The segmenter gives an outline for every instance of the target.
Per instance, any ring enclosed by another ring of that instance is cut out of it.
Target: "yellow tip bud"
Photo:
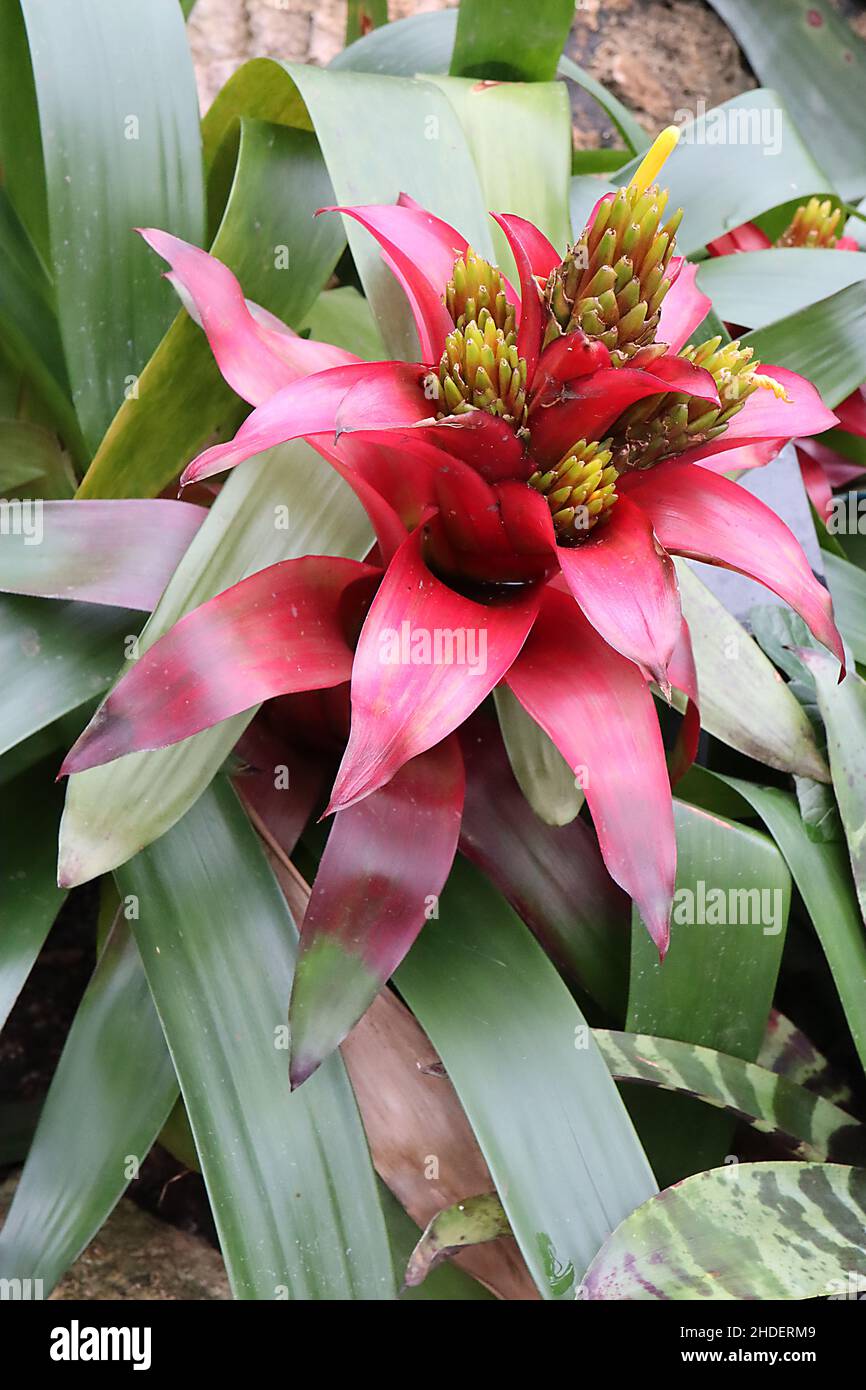
[[[630,181],[629,187],[641,194],[655,181],[661,169],[678,143],[680,135],[679,127],[669,126],[658,135]]]

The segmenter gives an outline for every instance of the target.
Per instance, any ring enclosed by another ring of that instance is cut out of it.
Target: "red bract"
[[[736,347],[703,353],[711,371],[681,350],[707,314],[708,300],[695,288],[693,268],[671,255],[674,230],[656,227],[663,200],[644,180],[600,203],[580,245],[564,259],[537,229],[514,215],[497,216],[514,254],[521,292],[472,252],[461,234],[405,197],[397,205],[341,209],[373,234],[412,304],[422,361],[368,363],[292,335],[248,303],[224,265],[162,233],[147,233],[203,325],[224,375],[255,407],[234,440],[207,450],[186,469],[184,482],[207,478],[281,442],[304,436],[354,488],[369,514],[379,544],[375,567],[319,558],[285,562],[242,582],[185,618],[121,681],[65,761],[70,773],[139,749],[163,746],[271,696],[351,681],[351,728],[328,808],[337,818],[305,921],[291,1009],[294,1082],[304,1079],[345,1035],[410,945],[448,875],[462,813],[463,779],[455,733],[501,680],[549,735],[584,785],[607,869],[633,899],[663,955],[676,869],[670,780],[649,681],[684,689],[691,704],[675,759],[680,772],[695,752],[697,687],[671,554],[691,555],[761,579],[801,613],[817,637],[842,658],[828,593],[814,578],[795,539],[772,510],[704,464],[725,450],[776,450],[791,436],[823,430],[835,421],[807,381],[778,369],[756,370]]]

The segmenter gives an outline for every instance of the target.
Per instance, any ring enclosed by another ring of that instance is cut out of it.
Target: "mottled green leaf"
[[[784,1141],[792,1149],[792,1157],[812,1161],[866,1163],[866,1128],[829,1101],[774,1072],[716,1050],[661,1037],[595,1029],[593,1035],[615,1079],[692,1096],[745,1122],[760,1132]]]
[[[866,1170],[834,1165],[771,1162],[739,1164],[698,1174],[653,1198],[627,1218],[600,1251],[585,1277],[582,1293],[588,1299],[799,1300],[828,1295],[856,1297],[866,1285]]]

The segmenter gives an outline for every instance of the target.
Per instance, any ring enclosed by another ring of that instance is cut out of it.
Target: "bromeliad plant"
[[[773,458],[786,441],[845,438],[866,359],[859,286],[769,325],[770,349],[712,312],[711,271],[761,222],[783,243],[750,274],[753,292],[772,300],[779,256],[834,257],[841,201],[769,91],[734,99],[737,114],[782,116],[784,159],[750,144],[698,152],[669,129],[653,143],[617,100],[560,54],[575,8],[561,0],[489,10],[481,1],[367,34],[328,71],[254,60],[229,81],[201,126],[177,0],[47,7],[25,0],[3,10],[0,73],[13,93],[26,54],[34,77],[14,107],[0,99],[0,412],[0,647],[6,655],[0,725],[0,832],[9,869],[0,894],[0,1023],[29,973],[66,894],[98,962],[39,1113],[0,1101],[0,1161],[26,1160],[0,1240],[0,1278],[42,1278],[47,1293],[98,1230],[155,1141],[203,1176],[234,1294],[258,1299],[377,1298],[429,1298],[812,1297],[864,1267],[857,1058],[866,1061],[862,767],[866,712],[857,555],[824,553],[836,608],[788,526],[732,476]],[[779,600],[752,617],[758,644],[699,578],[693,560],[753,577]],[[573,151],[564,83],[588,86],[628,149]],[[738,1151],[734,1119],[752,1128],[735,1210],[721,1157]],[[860,196],[847,112],[827,150],[852,166],[843,197]],[[803,973],[818,1042],[832,1042],[841,1077],[799,1030]],[[409,80],[386,74],[425,71],[450,52],[451,75]],[[795,1022],[771,1011],[780,970]],[[76,888],[99,879],[99,924]],[[797,923],[796,958],[783,948],[789,914]],[[624,165],[616,188],[586,177]],[[446,1260],[460,1248],[475,1279]],[[784,214],[794,186],[804,210]]]
[[[153,645],[111,693],[64,762],[63,772],[79,772],[133,752],[167,746],[272,697],[351,683],[351,730],[327,807],[338,818],[305,920],[290,1012],[292,1082],[302,1082],[343,1038],[402,959],[425,921],[425,904],[442,890],[457,848],[464,775],[454,733],[502,680],[551,739],[584,787],[607,871],[634,900],[662,957],[668,948],[676,853],[670,782],[650,683],[669,696],[673,683],[698,705],[694,665],[671,554],[685,555],[738,570],[762,581],[800,612],[817,638],[844,659],[828,593],[814,578],[796,539],[771,510],[715,471],[732,467],[731,450],[822,430],[836,421],[807,381],[781,368],[763,368],[735,343],[689,342],[710,306],[674,247],[681,212],[665,221],[667,198],[654,181],[678,134],[674,128],[660,136],[627,186],[602,198],[577,242],[563,256],[524,218],[496,213],[519,268],[519,293],[452,228],[405,197],[397,205],[341,209],[375,235],[413,307],[423,361],[365,363],[262,320],[224,266],[162,231],[145,232],[199,317],[225,378],[256,407],[233,441],[210,448],[186,468],[181,483],[201,482],[275,445],[303,435],[357,492],[377,533],[373,565],[312,556],[271,566],[201,606]],[[389,815],[395,778],[413,787],[427,846],[424,880],[388,908],[376,929],[359,939],[341,884],[340,842]]]

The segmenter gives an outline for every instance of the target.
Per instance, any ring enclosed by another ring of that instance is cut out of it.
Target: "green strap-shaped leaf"
[[[493,13],[487,0],[462,0],[458,13],[456,36],[450,72],[459,77],[500,81],[547,81],[554,76],[576,11],[572,0],[536,0],[529,9],[523,0],[499,0]]]
[[[0,254],[4,272],[0,280],[0,344],[5,358],[21,370],[77,459],[83,461],[87,453],[72,402],[61,340],[53,302],[53,291],[44,268],[11,203],[5,189],[0,188]]]
[[[387,0],[347,0],[346,44],[349,45],[378,27],[388,23],[388,9]]]
[[[446,74],[449,70],[454,46],[458,16],[454,9],[436,12],[417,14],[377,30],[353,44],[330,62],[331,69],[397,75],[409,77],[419,74]],[[622,103],[598,81],[563,54],[559,59],[556,69],[557,74],[581,87],[602,107],[622,136],[632,155],[647,149],[651,139]],[[619,152],[604,152],[612,156]]]
[[[779,90],[800,131],[845,198],[860,197],[866,189],[866,150],[863,138],[862,97],[866,75],[866,46],[850,24],[840,17],[826,0],[761,0],[758,6],[751,0],[709,0],[732,30],[761,81]]]
[[[792,1157],[812,1161],[866,1163],[866,1128],[828,1100],[763,1067],[712,1049],[660,1037],[595,1029],[593,1035],[614,1078],[691,1096],[740,1118],[760,1132],[779,1138],[792,1147]]]
[[[42,427],[23,420],[11,419],[0,419],[0,493],[11,494],[21,498],[23,488],[62,466],[58,443],[55,437]],[[4,536],[4,543],[8,545],[8,538]]]
[[[203,199],[196,90],[181,12],[176,0],[153,0],[145,6],[133,0],[85,0],[60,8],[49,0],[21,0],[32,65],[44,159],[52,272],[68,373],[82,432],[93,450],[166,328],[174,311],[171,288],[154,275],[150,257],[133,227],[159,224],[194,242],[202,235]]]
[[[785,858],[811,918],[832,974],[860,1060],[866,1068],[866,940],[845,845],[832,842],[816,842],[807,835],[793,798],[779,789],[758,786],[740,779],[725,777],[701,771],[701,779],[696,783],[700,796],[703,784],[716,782],[735,792],[761,817]]]
[[[866,283],[858,282],[783,319],[745,335],[741,341],[744,346],[751,346],[761,362],[783,366],[804,376],[816,386],[825,402],[832,410],[866,379]]]
[[[229,190],[221,220],[210,250],[238,276],[246,296],[299,329],[346,243],[338,218],[315,218],[315,209],[332,201],[334,194],[315,141],[308,132],[243,120],[239,139],[227,146]],[[222,379],[204,334],[182,310],[140,375],[136,392],[124,402],[100,446],[79,492],[82,497],[151,496],[162,490],[213,436],[231,436],[247,408]],[[148,251],[147,273],[158,280],[165,264]]]
[[[55,843],[62,801],[52,783],[54,767],[42,765],[0,787],[0,937],[0,1030],[4,1024],[37,956],[66,895],[56,884]]]
[[[499,723],[512,771],[523,792],[536,814],[549,825],[558,826],[569,824],[578,815],[585,797],[577,785],[575,775],[550,738],[528,714],[504,682],[494,692]]]
[[[866,253],[808,248],[786,248],[763,250],[713,258],[701,264],[698,273],[698,285],[712,300],[716,312],[727,321],[757,329],[798,312],[866,278]]]
[[[0,753],[5,752],[65,714],[103,692],[124,655],[124,639],[137,635],[142,616],[126,610],[82,603],[54,601],[5,595],[0,598],[0,667],[4,673],[4,689],[0,717]]]
[[[334,1054],[304,1087],[289,1094],[284,1020],[296,947],[296,929],[256,837],[230,787],[219,780],[176,827],[117,873],[122,896],[133,896],[138,917],[133,929],[178,1076],[235,1296],[262,1299],[393,1299],[393,1272],[373,1170],[354,1096],[340,1058]]]
[[[632,936],[632,964],[626,1025],[627,1030],[707,1046],[752,1061],[760,1049],[773,996],[787,924],[790,896],[790,874],[773,841],[759,833],[676,801],[677,876],[671,921],[671,945],[663,964],[636,913]],[[722,1158],[731,1126],[725,1118],[702,1115],[698,1128],[694,1106],[680,1097],[638,1094],[629,1103],[662,1184]]]
[[[511,82],[486,85],[463,78],[431,78],[446,95],[459,117],[473,157],[487,209],[518,214],[535,223],[562,252],[572,236],[568,200],[572,141],[570,108],[565,84],[558,82]],[[510,277],[515,274],[513,260],[501,229],[492,227],[495,255]],[[503,148],[510,150],[510,158],[502,159]]]
[[[771,1162],[740,1164],[700,1173],[649,1200],[622,1224],[597,1255],[584,1280],[582,1295],[590,1299],[667,1299],[740,1300],[806,1299],[819,1296],[856,1297],[866,1285],[866,1170],[834,1165]]]
[[[0,1277],[43,1278],[47,1294],[100,1228],[148,1152],[177,1096],[177,1084],[138,954],[125,922],[120,919],[107,943],[74,1020],[50,1087],[10,1211],[0,1234]]]
[[[612,1081],[580,1013],[558,975],[530,933],[487,882],[460,859],[439,904],[439,919],[428,923],[394,980],[430,1037],[459,1096],[486,1159],[515,1236],[544,1299],[572,1298],[582,1273],[609,1230],[653,1189],[650,1170]]]
[[[308,329],[312,338],[341,346],[368,360],[384,360],[386,353],[369,303],[353,286],[342,286],[321,293],[304,318],[303,328]]]
[[[826,728],[828,754],[835,792],[845,833],[861,913],[866,919],[866,682],[852,670],[840,684],[838,663],[826,654],[814,650],[803,656],[815,680],[819,709]]]
[[[662,966],[647,933],[635,925],[632,944],[632,976],[628,1012],[628,1030],[714,1047],[749,1061],[757,1056],[764,1034],[784,941],[790,898],[790,874],[780,853],[769,837],[677,801],[675,805],[678,855],[677,887],[672,911],[670,948]]]
[[[27,34],[19,0],[0,6],[0,155],[5,189],[43,266],[47,266],[50,258],[48,215],[38,111]]]
[[[804,711],[753,639],[703,582],[687,562],[679,558],[675,560],[684,614],[689,625],[698,678],[702,725],[707,731],[742,753],[777,769],[826,781],[829,771],[818,747],[814,731]]]
[[[859,566],[826,551],[823,555],[826,579],[832,595],[837,624],[857,663],[866,664],[866,574]]]
[[[414,1287],[422,1284],[434,1269],[451,1255],[465,1248],[490,1241],[511,1234],[511,1228],[497,1193],[486,1193],[466,1199],[435,1214],[424,1230],[409,1259],[404,1277],[406,1285]]]
[[[684,111],[674,113],[674,118],[682,121],[681,141],[665,165],[660,181],[670,189],[671,207],[683,207],[686,212],[677,240],[681,254],[697,252],[709,241],[780,204],[832,192],[832,185],[799,135],[778,93],[768,89],[751,90],[707,111],[697,110],[689,120]],[[616,175],[619,182],[626,183],[636,167],[636,160]]]

